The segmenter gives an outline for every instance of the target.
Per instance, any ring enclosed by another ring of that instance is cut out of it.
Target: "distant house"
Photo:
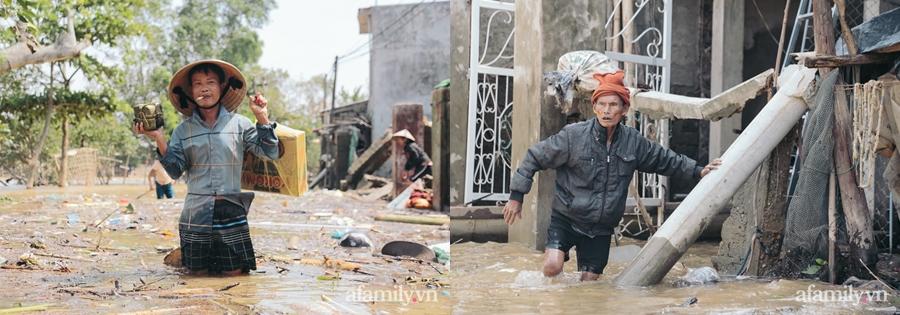
[[[450,45],[450,3],[445,1],[426,3],[377,6],[360,9],[358,14],[360,33],[371,34],[368,112],[370,116],[372,128],[371,137],[373,142],[382,136],[391,124],[391,107],[398,103],[415,103],[422,104],[425,117],[431,118],[430,98],[433,87],[441,81],[449,77]]]

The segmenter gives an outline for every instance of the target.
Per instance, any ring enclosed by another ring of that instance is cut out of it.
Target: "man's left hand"
[[[722,161],[721,159],[715,159],[709,164],[704,167],[700,174],[701,178],[705,176],[710,172],[717,169],[721,165]]]
[[[250,103],[249,105],[251,110],[255,116],[259,124],[269,124],[267,105],[267,100],[258,91],[255,95],[250,98]]]

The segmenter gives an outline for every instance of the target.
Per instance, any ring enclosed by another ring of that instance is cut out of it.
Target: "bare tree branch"
[[[26,42],[19,42],[7,48],[0,50],[0,76],[15,69],[31,64],[38,64],[69,59],[74,58],[79,56],[81,52],[92,44],[87,38],[80,41],[76,41],[74,27],[74,13],[70,7],[67,16],[68,24],[66,33],[62,34],[53,45],[39,47],[32,53]]]

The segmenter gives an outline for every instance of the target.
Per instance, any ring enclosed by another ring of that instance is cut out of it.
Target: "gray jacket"
[[[569,219],[577,231],[589,236],[610,235],[624,213],[629,186],[635,170],[648,173],[656,173],[668,176],[692,176],[699,179],[702,168],[694,160],[663,147],[645,138],[635,129],[621,124],[617,126],[612,143],[608,149],[606,145],[607,132],[595,118],[586,121],[567,125],[558,133],[530,147],[511,180],[511,200],[521,201],[531,188],[533,175],[539,170],[556,169],[556,193],[552,205],[553,212]]]

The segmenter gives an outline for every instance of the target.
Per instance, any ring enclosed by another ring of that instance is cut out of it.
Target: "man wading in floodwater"
[[[578,269],[582,272],[581,281],[596,280],[603,271],[607,263],[613,229],[619,222],[624,212],[628,189],[635,170],[669,176],[692,176],[699,179],[722,163],[717,159],[705,167],[699,167],[694,160],[662,147],[641,136],[637,130],[620,123],[630,107],[630,93],[622,82],[624,74],[621,70],[614,73],[593,75],[600,83],[591,98],[592,108],[598,118],[565,126],[560,132],[530,147],[512,179],[510,198],[504,209],[504,219],[509,226],[522,216],[522,202],[524,195],[530,191],[534,174],[539,170],[556,169],[556,190],[548,232],[543,269],[544,276],[552,277],[561,273],[571,247],[576,247]]]
[[[246,92],[243,76],[235,66],[219,60],[202,60],[183,67],[173,77],[168,88],[170,101],[186,118],[174,130],[171,140],[167,143],[161,129],[147,132],[140,123],[134,125],[135,132],[146,135],[156,142],[161,163],[168,174],[176,179],[185,173],[188,191],[179,223],[182,264],[193,274],[214,274],[237,275],[257,269],[246,216],[253,197],[253,193],[240,193],[240,177],[244,152],[248,151],[264,159],[273,160],[278,158],[278,140],[274,134],[275,124],[268,119],[267,100],[258,94],[251,98],[250,107],[257,121],[255,126],[244,116],[233,113],[241,103]]]

